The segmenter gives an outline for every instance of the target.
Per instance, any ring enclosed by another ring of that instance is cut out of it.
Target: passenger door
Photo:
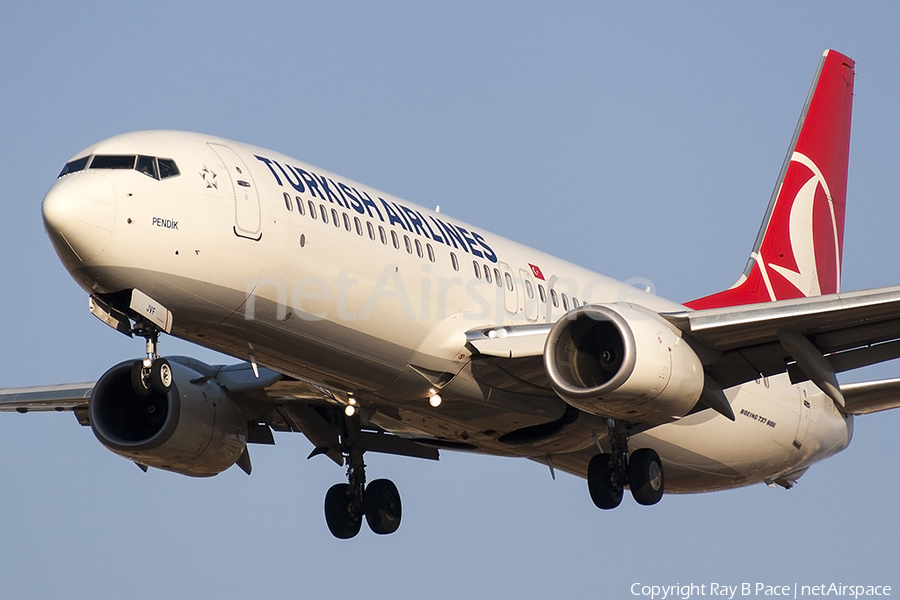
[[[234,231],[236,235],[257,241],[261,238],[261,225],[259,197],[250,173],[242,159],[230,147],[216,143],[208,143],[211,149],[219,156],[228,172],[235,201],[235,222]]]

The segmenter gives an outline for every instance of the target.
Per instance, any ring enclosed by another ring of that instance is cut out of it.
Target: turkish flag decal
[[[535,278],[541,280],[545,280],[544,276],[541,270],[538,266],[529,263],[529,267],[530,267]]]

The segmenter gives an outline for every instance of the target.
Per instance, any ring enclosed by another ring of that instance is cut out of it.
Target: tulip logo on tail
[[[786,196],[796,188],[793,201],[786,205],[782,202],[777,203],[772,219],[788,219],[786,224],[768,231],[777,235],[767,235],[762,245],[758,262],[767,289],[772,300],[798,297],[798,292],[805,297],[838,292],[840,279],[841,236],[830,189],[822,172],[808,156],[794,151],[781,193]],[[780,276],[775,278],[772,272]]]

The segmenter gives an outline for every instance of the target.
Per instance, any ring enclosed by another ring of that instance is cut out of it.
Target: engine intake
[[[700,360],[678,332],[652,311],[631,304],[598,304],[578,307],[559,320],[550,331],[545,345],[544,363],[551,385],[560,397],[572,406],[598,416],[656,424],[674,421],[688,413],[695,405],[703,391],[704,373]]]
[[[240,410],[219,385],[180,363],[170,360],[174,383],[166,395],[154,390],[148,397],[136,393],[131,382],[132,361],[123,362],[108,370],[96,384],[90,398],[89,409],[91,427],[98,440],[111,451],[137,463],[198,477],[215,475],[232,466],[244,452],[247,438],[247,424]]]

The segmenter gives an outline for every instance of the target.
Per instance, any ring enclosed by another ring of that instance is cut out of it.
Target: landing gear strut
[[[171,367],[167,360],[158,356],[159,331],[154,325],[140,324],[134,328],[134,332],[146,339],[146,358],[137,361],[132,365],[131,376],[133,388],[139,395],[148,396],[155,391],[164,394],[170,390],[173,382],[173,376]]]
[[[603,509],[616,508],[621,502],[625,486],[629,485],[635,501],[643,505],[652,505],[658,503],[664,494],[664,472],[658,455],[653,449],[645,448],[636,450],[628,457],[628,433],[625,425],[622,421],[609,420],[608,427],[609,438],[612,452],[599,454],[593,457],[589,464],[587,476],[588,487],[592,500],[597,507]]]
[[[324,507],[326,523],[332,534],[338,539],[347,539],[355,537],[359,533],[364,516],[370,529],[376,534],[385,535],[395,532],[400,524],[402,510],[400,496],[396,486],[389,479],[377,479],[366,485],[365,466],[363,459],[364,450],[359,442],[360,423],[358,414],[347,418],[345,439],[347,451],[343,452],[347,465],[347,473],[348,483],[337,483],[329,489],[325,497]]]

